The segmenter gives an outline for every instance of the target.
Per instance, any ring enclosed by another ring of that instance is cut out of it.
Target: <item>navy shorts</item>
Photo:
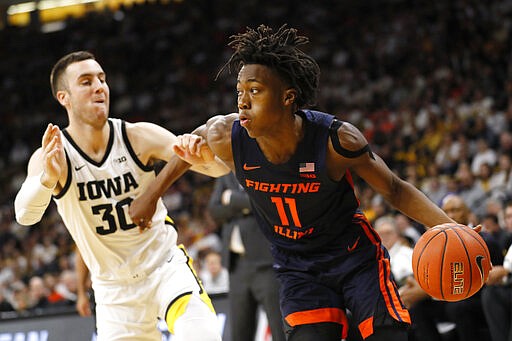
[[[347,336],[348,324],[346,309],[351,312],[352,325],[357,326],[363,338],[372,335],[375,327],[393,323],[410,324],[410,316],[399,297],[398,290],[391,273],[388,253],[382,246],[378,235],[364,216],[356,213],[350,227],[346,231],[346,238],[337,248],[317,253],[300,254],[274,249],[277,275],[280,283],[280,303],[284,318],[291,327],[303,324],[330,322],[343,324],[343,338]]]

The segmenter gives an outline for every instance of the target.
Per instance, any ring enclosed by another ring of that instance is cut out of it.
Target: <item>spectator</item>
[[[507,341],[512,339],[512,254],[512,246],[510,246],[505,256],[503,263],[494,263],[489,275],[488,281],[482,291],[482,303],[487,323],[489,326],[492,341]],[[508,227],[512,226],[512,203],[508,202],[504,207],[505,213],[505,218]]]
[[[495,214],[489,213],[484,216],[482,220],[482,235],[487,239],[492,239],[494,244],[497,246],[498,250],[496,251],[499,256],[497,257],[502,257],[506,253],[509,246],[510,240],[509,236],[505,230],[499,225],[498,218]],[[498,263],[493,262],[494,265]]]
[[[390,216],[383,216],[385,217],[378,218],[375,223],[375,229],[379,235],[385,248],[388,250],[390,256],[391,270],[398,286],[402,286],[405,282],[407,278],[413,275],[412,266],[412,256],[413,250],[401,234],[394,218]]]
[[[460,162],[455,176],[458,182],[458,193],[468,207],[470,212],[478,216],[483,216],[485,213],[485,206],[484,204],[487,198],[484,188],[480,186],[476,181],[475,175],[470,171],[469,163],[465,162]]]
[[[4,294],[5,290],[6,291],[4,287],[0,285],[0,313],[5,312],[10,312],[15,310],[11,303],[7,299]]]
[[[11,295],[10,302],[14,308],[16,312],[20,315],[28,315],[30,307],[30,299],[27,285],[23,281],[19,280],[11,284],[10,289]]]
[[[480,172],[482,164],[488,164],[489,167],[492,168],[494,167],[497,161],[497,156],[495,151],[489,147],[488,142],[483,138],[478,138],[476,142],[477,149],[471,163],[471,171],[476,177]]]
[[[498,158],[498,165],[496,169],[493,173],[489,181],[489,184],[492,197],[499,199],[503,201],[507,199],[512,196],[512,164],[511,157],[507,152],[502,152]]]
[[[219,252],[211,250],[205,254],[203,262],[205,264],[201,267],[201,271],[199,275],[207,292],[211,294],[227,293],[229,290],[229,276],[228,272],[226,268],[222,266],[221,255]]]
[[[64,270],[60,275],[59,280],[55,287],[56,292],[61,296],[70,304],[75,304],[77,297],[77,280],[76,273],[71,270]]]
[[[419,225],[413,223],[410,218],[403,214],[398,212],[394,217],[395,223],[399,230],[401,236],[405,238],[408,242],[410,246],[414,246],[425,230],[424,226]]]
[[[44,281],[40,276],[35,276],[30,279],[29,283],[30,305],[30,309],[41,313],[41,309],[47,308],[49,305],[48,297],[49,293],[48,289],[45,285]]]

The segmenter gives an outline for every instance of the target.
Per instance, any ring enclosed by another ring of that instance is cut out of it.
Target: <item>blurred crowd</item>
[[[13,199],[24,178],[29,155],[39,146],[44,127],[50,122],[66,126],[66,115],[50,94],[49,71],[58,58],[73,50],[91,50],[103,65],[111,91],[111,116],[131,121],[152,121],[176,133],[188,132],[214,114],[236,111],[235,75],[227,70],[217,75],[229,54],[226,44],[230,35],[262,23],[277,27],[287,23],[312,40],[305,48],[319,63],[322,71],[318,107],[356,125],[365,133],[373,148],[398,175],[414,184],[439,205],[448,193],[456,193],[463,198],[472,213],[468,224],[477,225],[491,215],[504,230],[503,206],[512,196],[512,82],[511,55],[512,1],[358,1],[354,2],[330,0],[309,2],[257,0],[237,1],[156,1],[100,12],[91,12],[82,18],[66,20],[61,27],[34,22],[26,27],[6,27],[0,31],[0,212],[0,305],[1,317],[30,314],[49,307],[73,307],[76,276],[73,269],[74,245],[52,203],[43,220],[33,228],[19,226],[13,219]],[[223,247],[218,236],[218,227],[206,209],[214,179],[189,172],[167,191],[164,201],[179,227],[180,241],[189,247],[199,271],[204,256]],[[371,221],[396,212],[363,183],[355,179],[361,206]],[[414,241],[424,228],[400,216],[404,235]]]

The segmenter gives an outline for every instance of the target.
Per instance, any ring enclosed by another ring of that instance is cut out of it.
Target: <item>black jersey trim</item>
[[[177,296],[175,299],[171,301],[167,307],[165,312],[164,319],[166,318],[169,311],[174,303],[181,298],[185,296],[191,295],[194,293],[191,291],[187,292],[185,292]]]
[[[351,151],[341,146],[339,139],[338,132],[338,128],[342,126],[344,122],[334,119],[329,127],[329,133],[334,149],[341,155],[348,158],[354,158],[358,157],[367,152],[368,152],[371,158],[375,159],[370,147],[369,144],[366,145],[360,149],[355,151]]]
[[[178,228],[174,221],[170,216],[166,216],[164,223],[164,224],[172,226],[175,230],[177,232],[178,232]]]
[[[89,157],[84,151],[80,149],[80,148],[69,134],[65,128],[62,132],[68,140],[69,142],[86,161],[96,166],[96,167],[100,167],[107,159],[111,151],[113,145],[114,137],[114,130],[112,121],[108,119],[109,128],[110,132],[109,133],[109,138],[106,150],[101,161],[97,162]]]
[[[55,199],[59,199],[63,197],[66,193],[70,187],[72,178],[72,173],[71,162],[69,157],[67,153],[67,151],[65,151],[65,154],[67,166],[67,176],[65,184],[62,189],[58,194],[54,196]]]
[[[128,138],[126,128],[126,121],[122,120],[121,123],[121,127],[122,137],[128,151],[130,155],[139,168],[147,172],[152,171],[155,169],[153,167],[148,165],[144,165],[141,161],[137,156]]]

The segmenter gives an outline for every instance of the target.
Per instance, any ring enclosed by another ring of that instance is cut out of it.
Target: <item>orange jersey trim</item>
[[[348,320],[344,310],[337,308],[321,308],[311,310],[295,312],[286,316],[285,319],[288,324],[293,327],[298,325],[318,323],[327,322],[337,323],[343,326],[342,330],[342,334],[341,338],[346,338],[348,333]]]
[[[370,224],[363,215],[358,215],[362,220],[364,222],[360,224],[366,234],[374,245],[378,248],[376,254],[376,258],[379,263],[379,287],[386,304],[387,309],[390,315],[396,320],[400,322],[411,323],[409,312],[403,305],[398,295],[398,289],[395,283],[390,279],[391,269],[389,259],[384,258],[384,252],[381,246],[380,239],[374,230],[370,226]]]
[[[359,324],[358,328],[360,332],[363,339],[365,339],[371,335],[372,335],[374,330],[373,325],[373,316],[370,317]]]

